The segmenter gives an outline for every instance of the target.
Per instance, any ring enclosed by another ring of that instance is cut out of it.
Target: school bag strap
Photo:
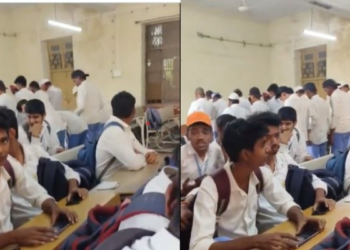
[[[258,195],[259,194],[263,191],[264,185],[264,181],[263,176],[261,171],[261,167],[257,168],[259,169],[254,170],[254,172],[256,176],[259,181],[260,182],[256,185],[256,189]]]
[[[8,185],[11,190],[16,184],[16,180],[13,168],[9,161],[5,160],[7,161],[5,161],[3,166],[5,170],[6,170],[9,175],[11,179],[8,181]]]
[[[213,179],[217,189],[218,197],[217,209],[216,213],[218,217],[219,216],[225,212],[229,203],[230,199],[230,182],[228,176],[228,175],[225,169],[222,169],[212,176],[212,180]]]

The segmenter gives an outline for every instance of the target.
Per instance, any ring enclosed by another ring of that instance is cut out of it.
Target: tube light
[[[304,33],[306,35],[312,36],[325,39],[332,40],[334,41],[338,39],[334,36],[318,32],[309,30],[304,30],[303,34]]]
[[[75,26],[59,22],[53,21],[54,20],[49,20],[48,23],[50,25],[59,27],[72,30],[79,32],[83,31],[82,30],[82,28]]]

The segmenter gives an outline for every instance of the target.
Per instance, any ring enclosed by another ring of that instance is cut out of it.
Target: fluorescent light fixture
[[[304,30],[303,34],[304,33],[306,35],[312,36],[325,39],[332,40],[334,41],[338,39],[334,36],[318,32],[309,30]]]
[[[49,20],[48,23],[50,25],[59,27],[72,30],[79,32],[83,31],[82,30],[82,28],[75,26],[59,22],[51,20]]]

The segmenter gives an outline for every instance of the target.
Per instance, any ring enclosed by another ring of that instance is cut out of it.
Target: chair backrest
[[[135,107],[135,116],[134,116],[135,118],[139,117],[143,117],[145,115],[144,108],[141,106],[137,107]]]
[[[55,158],[61,162],[64,162],[72,160],[76,160],[79,152],[84,146],[85,145],[80,145],[80,146],[70,149],[58,154],[54,155]]]
[[[174,113],[174,109],[173,106],[166,106],[161,108],[160,109],[159,107],[158,112],[163,123],[175,117]]]

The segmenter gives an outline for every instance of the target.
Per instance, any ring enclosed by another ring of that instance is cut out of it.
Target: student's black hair
[[[211,94],[212,96],[213,92],[214,91],[208,90],[206,92],[206,97],[210,99],[211,99]]]
[[[219,99],[223,97],[218,93],[217,92],[214,96],[214,98],[218,98]],[[344,86],[345,86],[345,85],[344,84]]]
[[[27,104],[28,101],[25,99],[21,99],[23,100],[20,100],[17,104],[16,108],[18,112],[22,113],[22,106],[23,104]]]
[[[117,94],[112,98],[111,103],[112,108],[113,112],[113,116],[120,118],[128,118],[132,115],[133,109],[134,111],[136,101],[135,97],[131,94],[125,91],[122,91]]]
[[[29,85],[29,87],[36,89],[34,90],[39,90],[40,88],[39,83],[35,81],[32,81]]]
[[[237,119],[236,117],[229,114],[225,114],[218,116],[216,120],[216,124],[217,128],[222,129],[220,130],[224,129],[227,124]]]
[[[257,141],[268,134],[268,130],[267,126],[263,123],[258,121],[250,122],[243,119],[238,119],[226,125],[222,142],[223,147],[229,158],[233,162],[238,162],[241,151],[245,149],[253,152],[255,145]]]
[[[261,122],[265,124],[266,126],[279,127],[281,123],[281,120],[277,114],[268,111],[266,112],[256,113],[248,117],[247,121],[252,122]]]
[[[8,129],[14,129],[16,133],[16,139],[18,139],[18,122],[16,116],[16,114],[12,110],[5,107],[0,107],[0,117],[1,121],[2,119],[7,123]]]
[[[232,92],[236,93],[239,97],[242,97],[243,95],[242,91],[240,89],[236,89]]]
[[[296,110],[292,107],[287,106],[280,108],[278,112],[278,116],[279,116],[281,121],[289,121],[296,122],[297,120],[297,115]]]
[[[277,84],[276,83],[272,83],[267,89],[268,92],[272,92],[276,95],[278,92],[279,88]]]
[[[27,87],[27,81],[25,77],[23,76],[18,76],[14,81],[15,84],[18,84],[22,86],[23,87]]]
[[[33,99],[28,101],[25,107],[25,113],[30,114],[38,114],[44,116],[46,114],[45,107],[44,103],[40,100],[36,99]]]
[[[310,92],[315,94],[317,93],[317,89],[315,84],[313,82],[309,82],[305,84],[304,87],[303,87],[305,91],[310,91]]]
[[[294,92],[295,91],[291,88],[286,86],[283,86],[279,87],[278,93],[276,95],[276,99],[280,98],[283,92],[284,93],[289,94],[293,94]]]
[[[336,82],[334,82],[336,81],[332,79],[328,79],[324,81],[322,85],[324,89],[325,88],[328,88],[337,89],[337,85],[338,86]]]
[[[301,90],[296,91],[296,93],[301,94],[305,94],[305,90],[303,89],[299,89]]]

